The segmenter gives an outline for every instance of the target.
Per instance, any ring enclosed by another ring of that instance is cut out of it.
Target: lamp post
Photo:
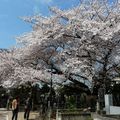
[[[51,65],[51,73],[50,86],[50,107],[52,107],[52,87],[53,81],[52,80],[53,72],[52,74],[53,70],[53,65]]]
[[[53,73],[52,74],[53,70],[53,65],[51,65],[51,75],[50,82],[50,86],[49,99],[48,108],[49,106],[49,112],[48,119],[51,120],[52,108],[52,83],[53,85],[52,81],[52,77]]]

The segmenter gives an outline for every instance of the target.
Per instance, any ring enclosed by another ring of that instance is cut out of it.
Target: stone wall
[[[86,112],[82,112],[78,110],[77,112],[77,110],[73,111],[60,111],[58,110],[56,114],[56,120],[88,120],[88,117],[90,119],[91,118],[91,114]]]

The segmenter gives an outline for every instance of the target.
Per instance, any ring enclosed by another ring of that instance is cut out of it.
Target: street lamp
[[[52,74],[53,70],[53,65],[51,65],[51,73],[50,86],[50,97],[49,95],[50,99],[50,107],[52,107],[52,87],[53,81],[52,80],[53,72]]]
[[[52,81],[52,77],[53,73],[52,74],[53,70],[53,65],[51,63],[51,72],[50,70],[51,74],[50,85],[49,98],[48,106],[49,108],[49,113],[48,117],[49,115],[49,120],[51,120],[52,108],[52,83],[53,85]]]

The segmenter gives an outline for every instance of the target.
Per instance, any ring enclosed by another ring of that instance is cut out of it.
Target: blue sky
[[[39,14],[39,13],[46,16],[50,15],[50,11],[48,10],[48,6],[57,6],[62,9],[66,9],[70,8],[74,6],[77,6],[79,2],[79,0],[0,0],[0,48],[9,48],[15,45],[15,37],[20,35],[31,30],[31,28],[30,24],[26,23],[20,19],[18,18],[21,16],[31,16],[35,14]]]

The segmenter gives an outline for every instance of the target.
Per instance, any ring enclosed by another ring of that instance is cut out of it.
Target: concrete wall
[[[105,97],[105,106],[106,114],[108,114],[109,116],[110,112],[110,106],[114,105],[113,104],[112,95],[110,94],[106,94]]]
[[[116,106],[113,106],[113,104],[112,95],[108,94],[106,95],[105,96],[105,106],[106,114],[109,115],[120,115],[120,107]]]
[[[110,115],[120,115],[120,107],[116,106],[110,106]]]

